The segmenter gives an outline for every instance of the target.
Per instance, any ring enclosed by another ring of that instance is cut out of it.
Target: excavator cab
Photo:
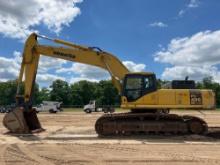
[[[155,74],[151,73],[133,73],[131,74],[127,74],[124,79],[123,83],[124,90],[123,88],[123,93],[122,95],[126,97],[128,102],[131,102],[136,100],[144,95],[148,94],[149,93],[153,92],[157,90],[156,82],[156,78]]]

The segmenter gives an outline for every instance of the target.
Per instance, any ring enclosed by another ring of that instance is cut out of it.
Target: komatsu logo
[[[58,55],[64,57],[66,57],[74,59],[75,57],[75,55],[61,52],[55,51],[54,50],[53,54]]]

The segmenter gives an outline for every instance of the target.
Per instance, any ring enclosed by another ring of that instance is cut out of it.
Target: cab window
[[[150,77],[144,77],[144,88],[145,90],[154,86],[154,80],[152,76],[148,76]]]
[[[142,86],[143,82],[142,81],[142,77],[138,76],[139,77],[131,77],[127,78],[126,83],[125,90],[125,94],[128,100],[132,101],[138,99],[140,96],[141,98],[142,92]]]
[[[127,75],[124,81],[124,88],[123,95],[126,96],[127,100],[130,101],[134,101],[146,94],[152,92],[156,90],[156,82],[155,75]]]
[[[126,89],[131,90],[138,89],[142,88],[142,78],[140,77],[134,77],[127,79]]]

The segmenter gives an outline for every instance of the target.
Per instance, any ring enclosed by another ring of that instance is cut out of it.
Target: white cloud
[[[69,82],[72,83],[82,80],[86,80],[96,82],[102,80],[110,79],[110,75],[109,74],[106,70],[93,66],[83,64],[79,63],[73,63],[71,67],[65,67],[67,66],[63,65],[67,63],[67,61],[58,59],[41,56],[38,68],[37,81],[40,85],[48,86],[50,84],[55,80],[58,79],[64,80]],[[12,58],[0,57],[0,81],[5,81],[9,80],[16,79],[19,73],[21,60],[21,53],[15,50],[13,54],[15,56]],[[132,62],[134,61],[124,61],[123,63],[129,70],[133,72],[137,72],[144,71],[146,67],[145,64],[137,63]],[[73,74],[73,76],[71,75],[69,74]],[[68,77],[73,77],[71,78]]]
[[[13,0],[8,1],[0,1],[0,33],[7,37],[23,39],[29,34],[34,31],[38,31],[34,27],[41,24],[45,25],[48,29],[57,33],[61,31],[64,26],[68,26],[74,19],[74,18],[80,14],[80,9],[75,5],[83,0],[25,0],[21,1]]]
[[[199,7],[200,2],[198,1],[200,0],[190,0],[190,1],[186,6],[185,8],[180,10],[178,14],[179,17],[183,16],[187,11],[193,8],[195,8]]]
[[[130,71],[135,72],[140,72],[145,70],[146,66],[145,64],[139,63],[139,64],[132,61],[123,61],[123,63]]]
[[[154,27],[160,27],[161,28],[168,27],[168,25],[162,22],[158,21],[152,23],[150,23],[149,26]]]
[[[37,79],[36,77],[37,81],[37,82],[44,83],[51,83],[56,80],[58,79],[66,81],[65,80],[65,78],[63,77],[51,74],[46,73],[44,74],[37,74]]]
[[[190,8],[195,8],[199,6],[199,1],[197,0],[190,0],[189,4],[186,6]]]
[[[186,10],[183,10],[183,9],[179,11],[178,16],[183,16],[181,15],[185,14]]]
[[[167,49],[156,52],[155,55],[154,60],[158,62],[171,64],[173,67],[166,68],[162,75],[162,79],[174,79],[179,78],[177,79],[183,78],[187,75],[194,79],[199,80],[207,76],[212,76],[216,81],[220,81],[220,72],[216,66],[218,64],[220,64],[220,30],[215,31],[209,31],[199,32],[189,37],[180,38],[172,39],[167,47]]]
[[[110,78],[109,77],[109,75],[107,71],[97,67],[83,64],[77,63],[73,63],[71,67],[65,68],[61,68],[56,70],[56,73],[73,73],[79,76],[76,77],[70,81],[76,80],[80,80],[84,79],[86,80],[97,81]]]
[[[38,67],[38,73],[45,73],[49,71],[49,70],[56,71],[54,70],[58,69],[62,68],[62,65],[67,63],[67,61],[61,59],[53,58],[45,56],[40,56],[40,59]],[[13,54],[14,58],[12,59],[13,58],[8,59],[4,57],[2,58],[4,58],[11,61],[13,60],[15,64],[16,63],[17,64],[17,68],[15,69],[20,68],[20,64],[22,60],[22,56],[21,52],[17,51],[14,51]]]
[[[162,77],[165,79],[183,79],[187,76],[188,76],[192,79],[197,80],[201,80],[205,77],[210,76],[215,77],[215,80],[218,81],[220,80],[220,73],[217,68],[213,66],[209,67],[205,66],[197,67],[199,66],[174,66],[170,68],[165,68],[164,72],[162,73]]]
[[[201,63],[208,65],[211,65],[220,63],[220,30],[216,30],[218,31],[212,31],[214,32],[208,31],[200,32],[195,34],[190,37],[172,39],[168,46],[166,50],[157,52],[155,57],[155,61],[158,61],[166,63],[170,63],[174,65],[201,65]]]
[[[53,70],[51,71],[58,69],[62,67],[62,65],[66,63],[66,61],[58,59],[54,59],[46,57],[42,57],[40,60],[38,68],[37,81],[38,83],[47,85],[53,81],[57,79],[65,80],[65,78],[60,76],[48,73],[48,71]],[[17,51],[14,51],[13,54],[13,58],[0,57],[0,81],[4,82],[9,80],[13,80],[17,78],[20,70],[21,58],[21,53]]]
[[[14,79],[18,76],[19,66],[19,65],[16,59],[16,55],[15,58],[12,58],[0,57],[0,81],[7,81],[13,79]],[[15,52],[14,54],[16,54]]]
[[[54,58],[43,56],[42,57],[41,55],[39,64],[39,68],[38,72],[40,73],[44,73],[50,71],[48,70],[56,71],[54,70],[58,69],[62,68],[63,64],[66,64],[67,62],[67,61],[60,59]]]
[[[69,82],[70,83],[72,84],[80,81],[84,80],[92,82],[99,82],[100,80],[93,78],[79,77],[72,77]],[[103,80],[105,80],[104,78]],[[109,78],[110,78],[110,77],[109,76]]]
[[[110,79],[110,75],[109,74],[106,70],[93,66],[77,63],[73,63],[71,67],[67,68],[63,68],[59,69],[56,70],[56,73],[73,73],[79,76],[73,78],[72,77],[70,81],[71,83],[76,82],[82,80],[86,80],[96,82],[102,80]],[[123,61],[123,63],[129,70],[133,72],[137,72],[144,71],[146,67],[146,65],[144,64],[137,64],[132,61]]]

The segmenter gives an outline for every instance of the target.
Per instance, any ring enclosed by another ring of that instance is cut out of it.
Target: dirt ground
[[[206,120],[209,125],[209,134],[205,136],[192,135],[176,136],[167,135],[165,136],[151,135],[127,137],[107,138],[101,138],[96,135],[94,128],[94,124],[96,120],[102,113],[86,114],[82,112],[64,112],[56,114],[42,113],[38,115],[41,122],[46,131],[42,133],[33,135],[14,135],[4,134],[8,131],[0,124],[0,165],[25,164],[43,164],[47,165],[54,164],[58,165],[63,164],[81,164],[79,165],[102,164],[116,165],[125,164],[151,164],[162,165],[191,164],[195,165],[202,164],[208,165],[213,164],[220,165],[220,111],[207,111],[202,113],[194,111],[188,111],[187,113],[183,113],[201,117]],[[0,120],[2,121],[4,114],[0,114]]]

